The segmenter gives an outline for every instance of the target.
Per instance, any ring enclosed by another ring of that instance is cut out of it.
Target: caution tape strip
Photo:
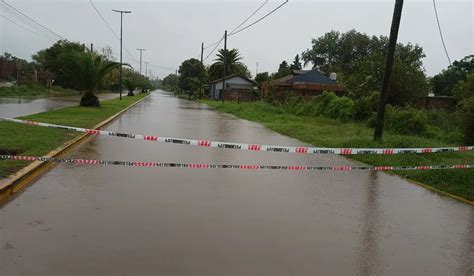
[[[95,135],[102,135],[151,141],[163,143],[167,143],[205,147],[244,150],[263,152],[276,152],[289,153],[312,154],[325,154],[348,155],[365,155],[369,154],[386,155],[398,154],[419,153],[459,152],[474,150],[474,146],[443,147],[433,148],[331,148],[303,147],[272,145],[249,144],[241,143],[221,142],[217,141],[188,139],[136,134],[115,132],[100,130],[44,123],[32,121],[7,118],[0,117],[0,120],[59,129],[70,130]]]
[[[470,169],[474,168],[474,164],[448,165],[416,166],[302,166],[262,165],[247,165],[225,164],[188,163],[151,162],[129,161],[106,160],[88,159],[60,158],[41,157],[31,156],[0,155],[0,160],[40,161],[46,162],[63,163],[86,165],[113,165],[133,167],[149,167],[172,168],[208,169],[227,169],[250,170],[278,170],[301,171],[398,171],[421,170],[433,170],[456,169]]]

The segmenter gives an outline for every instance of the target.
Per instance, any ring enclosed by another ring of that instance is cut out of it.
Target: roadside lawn
[[[10,122],[0,121],[0,154],[28,155],[37,156],[41,156],[53,150],[69,140],[81,135],[81,133],[58,129],[27,125]],[[148,93],[140,93],[133,97],[123,97],[122,102],[119,99],[103,100],[100,108],[73,106],[31,115],[18,118],[55,124],[60,124],[88,128],[90,128],[94,126],[124,109],[148,95]],[[0,178],[5,178],[31,163],[26,161],[5,161],[0,161]]]
[[[201,102],[223,112],[229,113],[241,118],[260,123],[272,130],[310,144],[323,147],[369,147],[378,148],[427,147],[461,146],[460,143],[454,144],[442,139],[443,135],[439,135],[436,139],[417,136],[397,135],[385,131],[382,144],[373,141],[373,130],[360,123],[344,123],[340,121],[323,117],[296,116],[281,112],[278,108],[274,108],[269,104],[261,102],[241,103],[202,100]],[[442,191],[474,201],[474,169],[456,170],[409,171],[396,171],[392,173],[427,185]],[[456,152],[421,154],[383,155],[351,155],[346,157],[371,165],[381,166],[398,165],[435,165],[458,164],[474,164],[474,152]]]

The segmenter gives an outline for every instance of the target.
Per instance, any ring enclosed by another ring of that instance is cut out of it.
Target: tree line
[[[124,66],[123,71],[123,85],[128,91],[128,96],[133,96],[136,89],[142,89],[142,91],[147,91],[153,87],[151,80],[135,71],[129,64],[121,64],[114,59],[112,49],[108,46],[97,51],[86,48],[82,43],[65,40],[59,40],[48,48],[40,50],[32,56],[32,63],[27,61],[12,57],[12,55],[5,53],[0,59],[7,59],[21,62],[16,65],[24,69],[29,68],[27,73],[31,73],[35,69],[39,72],[45,72],[52,75],[52,84],[63,88],[77,90],[83,94],[80,102],[81,106],[100,106],[99,100],[95,94],[99,90],[110,90],[117,91],[121,89],[119,79],[120,66]],[[49,83],[44,83],[44,85],[49,85]]]
[[[280,63],[277,71],[272,73],[266,72],[258,73],[254,79],[260,85],[265,82],[270,82],[291,74],[296,70],[309,66],[326,74],[333,72],[338,73],[338,83],[344,85],[347,89],[346,99],[337,101],[349,106],[351,101],[356,110],[354,115],[356,120],[370,120],[376,110],[377,103],[381,88],[388,45],[388,36],[372,36],[353,30],[345,32],[331,31],[311,40],[311,47],[296,55],[291,63],[284,60]],[[412,108],[418,99],[428,96],[430,91],[439,96],[454,96],[457,103],[455,113],[457,119],[452,122],[464,130],[466,141],[474,143],[474,96],[474,55],[469,55],[458,61],[453,62],[449,67],[433,77],[428,77],[423,66],[423,60],[426,56],[421,46],[410,43],[397,43],[395,61],[390,87],[388,103],[393,113],[403,113],[399,118],[420,117],[416,110]],[[197,59],[184,60],[179,69],[179,75],[171,74],[164,78],[162,82],[162,87],[172,91],[185,92],[191,97],[196,95],[200,96],[204,95],[203,85],[209,81],[222,78],[224,55],[226,58],[228,75],[235,74],[251,77],[249,70],[242,62],[242,58],[237,49],[225,50],[221,49],[210,66],[205,66]]]

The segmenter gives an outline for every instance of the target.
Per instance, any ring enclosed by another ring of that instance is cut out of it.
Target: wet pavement
[[[427,274],[472,275],[474,255],[474,207],[443,197],[391,175],[365,171],[342,172],[241,171],[231,170],[199,170],[168,168],[140,168],[66,165],[61,164],[43,176],[18,197],[0,209],[0,275],[55,275],[88,274],[136,275],[151,274],[280,275],[349,274],[370,275],[381,274],[416,275]],[[154,93],[109,126],[107,130],[236,142],[294,145],[303,145],[298,141],[275,133],[258,124],[215,112],[202,105],[173,97],[164,93]],[[94,137],[73,152],[72,157],[122,160],[305,165],[350,165],[356,163],[339,156],[325,156],[254,152],[164,144],[110,137]]]
[[[16,98],[4,97],[0,97],[0,117],[7,117],[11,118],[28,115],[65,107],[78,105],[80,101],[80,95],[75,95],[73,96],[64,96],[44,97],[40,98],[34,97],[20,97]],[[120,96],[116,93],[101,93],[97,95],[100,99],[111,99]]]

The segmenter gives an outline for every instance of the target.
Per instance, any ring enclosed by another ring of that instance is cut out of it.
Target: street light
[[[137,48],[138,51],[140,51],[140,76],[142,73],[142,52],[146,50],[146,49],[141,48]]]
[[[122,29],[123,19],[123,14],[126,13],[131,13],[131,11],[119,10],[117,10],[113,9],[112,11],[120,13],[121,17],[120,23],[121,21],[120,32],[120,64],[121,62],[120,71],[120,100],[122,100],[122,63],[122,41],[123,33]]]

